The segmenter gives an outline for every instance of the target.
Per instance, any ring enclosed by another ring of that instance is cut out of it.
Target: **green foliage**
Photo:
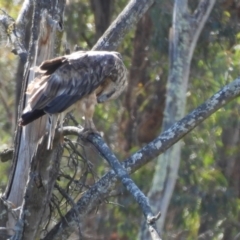
[[[237,232],[237,227],[232,223],[238,221],[239,209],[239,196],[234,185],[237,184],[232,182],[231,176],[226,175],[225,169],[222,165],[222,159],[224,154],[232,155],[239,154],[239,148],[230,148],[227,152],[222,141],[222,134],[225,128],[238,126],[239,120],[239,99],[237,99],[227,105],[197,127],[194,131],[184,138],[184,145],[182,153],[182,158],[178,181],[171,204],[170,213],[175,208],[179,215],[174,219],[172,224],[180,230],[185,232],[186,239],[197,239],[201,234],[205,234],[209,231],[212,234],[203,239],[224,239],[233,239]],[[217,33],[216,26],[212,29],[204,29],[202,34],[206,34],[205,30],[216,32],[217,42],[212,40],[208,42],[207,48],[202,48],[201,41],[205,41],[202,35],[193,57],[189,87],[187,111],[195,108],[216,92],[222,87],[236,78],[239,73],[239,48],[237,44],[230,47],[231,43],[238,40],[239,36],[236,34],[233,42],[232,32],[227,32],[223,29]],[[232,15],[226,11],[217,14],[222,17],[220,22],[221,26],[229,26]]]
[[[90,1],[73,1],[66,7],[65,18],[64,22],[66,34],[66,42],[72,44],[73,46],[76,44],[80,46],[81,48],[86,49],[91,49],[91,48],[94,44],[94,31],[95,33],[94,24],[94,17],[90,7]]]

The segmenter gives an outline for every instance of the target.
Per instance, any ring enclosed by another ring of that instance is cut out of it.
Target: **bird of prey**
[[[96,129],[92,119],[94,110],[96,104],[105,102],[109,100],[117,98],[123,91],[127,84],[127,71],[121,56],[118,52],[98,51],[79,51],[71,54],[44,61],[39,68],[40,75],[35,78],[29,85],[26,93],[29,97],[26,108],[25,108],[19,121],[19,126],[24,126],[46,114],[49,116],[49,139],[53,140],[54,133],[50,133],[55,130],[57,121],[52,122],[52,117],[71,110],[73,106],[79,110],[85,117],[85,124],[84,129],[95,132]]]

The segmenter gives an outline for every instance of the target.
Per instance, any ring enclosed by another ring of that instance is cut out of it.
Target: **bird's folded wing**
[[[35,82],[40,87],[33,92],[29,100],[29,103],[32,109],[44,109],[45,112],[50,113],[57,113],[66,110],[69,106],[73,104],[85,96],[93,92],[104,80],[103,76],[99,77],[93,70],[92,66],[84,63],[84,61],[65,61],[58,69],[49,76],[43,75],[42,78],[44,83]],[[51,70],[44,69],[48,72]]]

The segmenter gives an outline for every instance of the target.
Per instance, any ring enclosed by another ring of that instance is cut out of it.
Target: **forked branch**
[[[238,78],[224,87],[205,102],[179,121],[174,124],[167,130],[160,135],[154,140],[125,160],[122,164],[128,174],[132,173],[144,165],[152,160],[157,156],[165,151],[191,131],[202,122],[219,109],[240,95],[240,78]],[[77,203],[77,209],[79,213],[79,218],[83,220],[86,214],[90,212],[100,201],[108,197],[112,189],[116,187],[117,179],[115,172],[112,169],[87,191]],[[69,211],[53,228],[46,236],[43,240],[52,240],[61,239],[61,236],[68,236],[70,235],[75,224],[75,213],[76,209]],[[81,134],[81,129],[74,127],[63,127],[63,134],[66,135],[72,134],[77,135]]]

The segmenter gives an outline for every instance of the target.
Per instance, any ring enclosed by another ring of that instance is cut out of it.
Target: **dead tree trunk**
[[[102,35],[108,27],[110,24],[113,7],[114,2],[110,0],[91,0],[91,6],[94,14],[95,22],[96,36],[96,40],[98,40]]]
[[[59,148],[56,148],[52,151],[46,151],[40,152],[41,146],[45,144],[42,139],[42,145],[38,145],[45,134],[46,120],[44,117],[23,128],[18,127],[16,132],[14,158],[9,181],[4,196],[4,200],[11,203],[14,208],[21,207],[20,214],[16,225],[16,219],[9,213],[7,227],[15,230],[9,234],[15,233],[16,239],[35,239],[41,219],[46,209],[43,207],[49,199],[49,192],[53,186],[54,182],[51,187],[47,186],[51,177],[54,177],[51,173],[53,166],[51,159],[55,155],[59,155]],[[19,108],[20,115],[26,103],[25,91],[28,84],[34,79],[35,75],[34,67],[40,65],[42,61],[51,58],[56,55],[56,51],[60,42],[56,32],[62,31],[61,26],[61,20],[63,17],[64,5],[64,1],[52,1],[46,2],[37,0],[34,4],[33,19],[31,29],[31,41],[28,53],[28,58],[25,66],[24,77],[21,94],[21,98]],[[16,24],[16,30],[20,34],[24,31],[23,27],[26,23],[31,3],[25,0],[20,15],[19,20]],[[36,183],[39,179],[39,176],[41,176],[40,182]],[[45,165],[45,169],[41,168]],[[37,211],[35,206],[38,206]],[[27,210],[29,214],[26,214]]]

